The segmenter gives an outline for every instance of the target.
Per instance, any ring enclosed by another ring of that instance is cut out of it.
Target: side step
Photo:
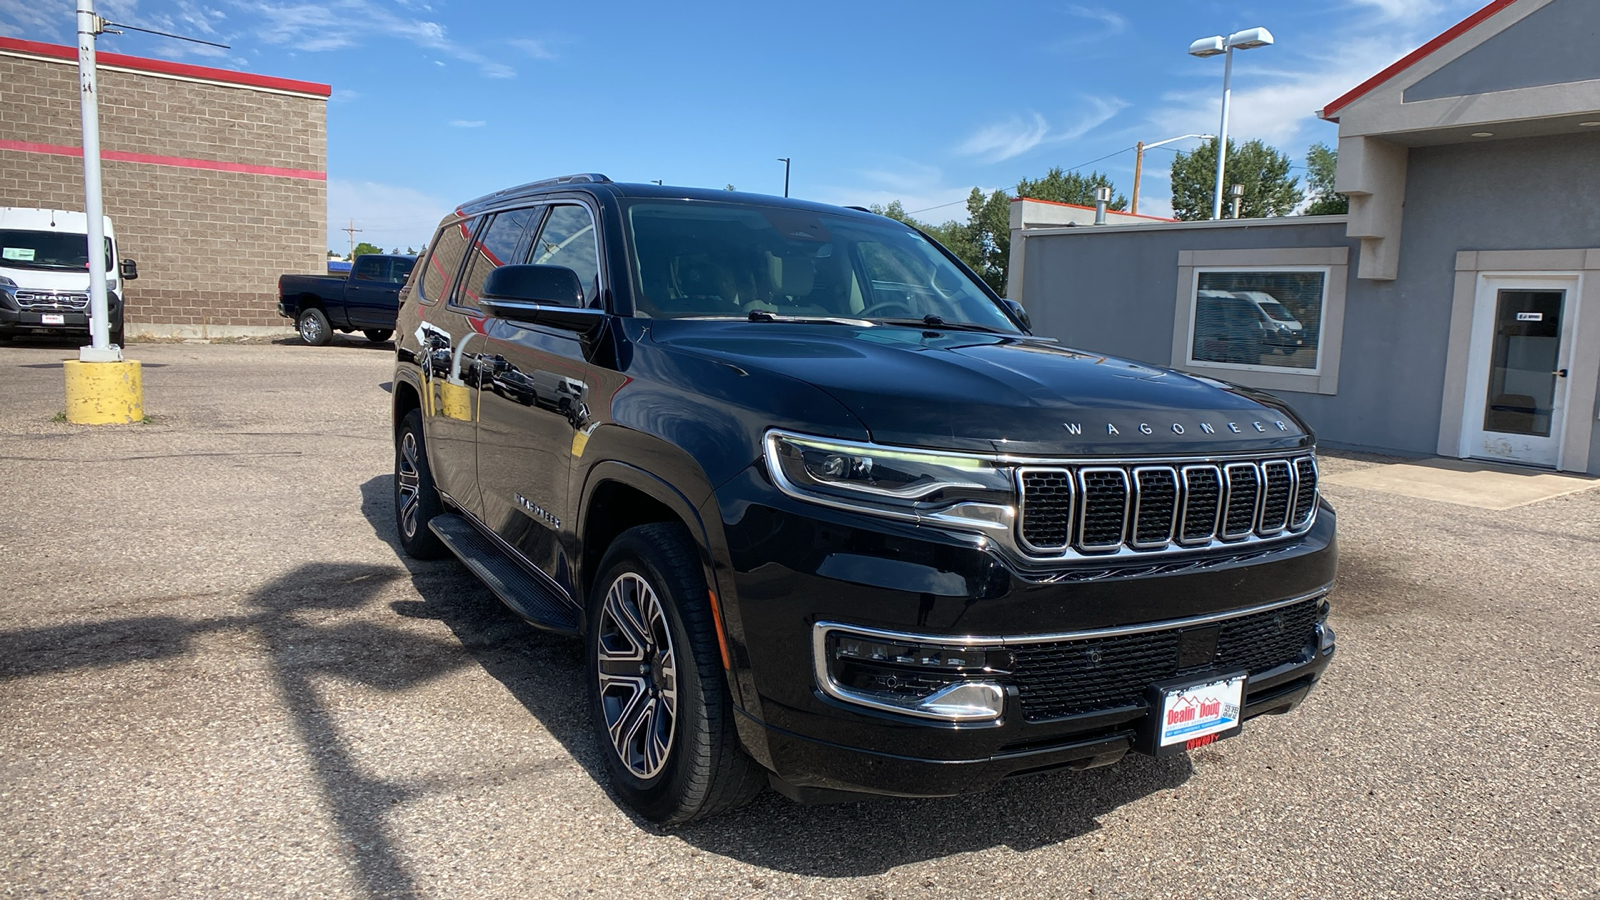
[[[550,631],[573,636],[578,635],[578,616],[574,606],[508,556],[463,516],[446,513],[435,516],[428,526],[462,562],[497,595],[502,602],[533,625]]]

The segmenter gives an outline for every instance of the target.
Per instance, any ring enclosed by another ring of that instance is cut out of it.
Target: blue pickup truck
[[[404,255],[371,254],[356,257],[349,277],[286,274],[279,277],[278,314],[293,320],[302,339],[310,345],[326,345],[335,330],[348,334],[360,329],[368,340],[376,343],[389,340],[393,334],[399,302],[398,295],[415,265],[416,257]]]

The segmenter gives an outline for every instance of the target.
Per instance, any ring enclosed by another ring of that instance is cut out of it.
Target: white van
[[[0,207],[0,341],[21,334],[89,334],[90,279],[86,213],[57,210],[13,207]],[[105,247],[102,256],[107,278],[110,343],[122,345],[124,341],[124,283],[138,277],[134,260],[118,260],[111,218],[104,218]]]

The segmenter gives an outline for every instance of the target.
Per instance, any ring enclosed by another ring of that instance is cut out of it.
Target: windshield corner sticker
[[[0,252],[0,257],[10,260],[26,262],[35,260],[36,248],[13,247],[5,247]]]
[[[1216,422],[1202,421],[1186,424],[1181,422],[1157,423],[1145,422],[1123,423],[1121,428],[1114,422],[1104,422],[1105,435],[1122,437],[1123,429],[1146,436],[1154,435],[1158,430],[1167,431],[1176,436],[1208,436],[1220,433],[1237,435],[1248,433],[1264,434],[1275,433],[1299,433],[1284,420],[1276,419],[1265,421],[1229,421],[1220,419]],[[1081,436],[1086,432],[1084,422],[1064,422],[1064,426],[1070,435]],[[1092,434],[1096,426],[1089,425]]]

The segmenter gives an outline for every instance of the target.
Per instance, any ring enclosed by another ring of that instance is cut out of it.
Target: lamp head
[[[1226,49],[1251,49],[1274,44],[1274,38],[1268,29],[1260,27],[1256,27],[1235,32],[1228,37],[1226,43]]]
[[[1219,55],[1225,52],[1227,48],[1223,36],[1217,35],[1194,41],[1190,46],[1188,54],[1202,58]]]

